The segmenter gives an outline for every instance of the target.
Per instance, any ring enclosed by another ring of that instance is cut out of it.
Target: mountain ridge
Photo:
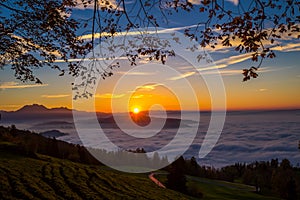
[[[0,111],[1,116],[0,120],[3,121],[25,120],[29,120],[42,119],[40,120],[46,119],[67,118],[72,118],[73,114],[72,115],[73,110],[70,109],[65,107],[49,108],[43,105],[37,104],[32,104],[30,105],[25,105],[21,108],[15,111]]]

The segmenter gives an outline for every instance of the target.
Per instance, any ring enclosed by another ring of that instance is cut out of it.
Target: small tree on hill
[[[183,157],[181,155],[177,160],[172,163],[170,168],[169,173],[167,177],[167,187],[174,190],[185,193],[187,191],[186,184],[186,178],[184,173],[185,165],[185,161]]]

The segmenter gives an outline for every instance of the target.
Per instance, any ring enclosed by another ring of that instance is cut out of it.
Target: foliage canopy
[[[97,42],[102,42],[105,38],[112,37],[121,32],[126,32],[135,28],[146,27],[162,27],[169,24],[169,18],[176,13],[193,13],[199,18],[197,24],[184,30],[185,35],[199,42],[204,49],[213,49],[219,46],[231,47],[240,53],[251,53],[253,61],[258,63],[248,69],[243,69],[244,81],[257,77],[256,71],[261,65],[263,58],[274,58],[275,54],[272,49],[280,39],[295,39],[300,37],[300,4],[299,0],[255,0],[245,1],[231,0],[235,5],[229,3],[229,0],[144,0],[136,0],[128,2],[124,0],[93,0],[15,0],[11,1],[0,0],[0,69],[10,65],[16,77],[22,81],[33,81],[41,83],[34,73],[37,68],[47,66],[60,71],[62,76],[65,72],[78,77],[81,66],[80,60],[95,47]],[[140,48],[133,52],[124,52],[133,66],[138,58],[143,56],[150,60],[157,60],[164,63],[167,57],[174,53],[161,48]],[[79,9],[91,9],[91,16],[86,18],[74,18],[73,13]],[[104,78],[113,74],[111,66],[99,74]],[[68,67],[63,69],[56,63],[61,60],[68,63]],[[83,33],[90,34],[91,38],[87,40],[83,37],[78,37]],[[92,81],[87,79],[87,83]]]

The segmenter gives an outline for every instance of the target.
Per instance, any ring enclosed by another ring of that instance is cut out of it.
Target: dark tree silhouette
[[[169,173],[167,176],[167,187],[174,190],[185,193],[187,191],[186,184],[186,178],[184,173],[185,171],[185,161],[183,157],[181,155],[177,160],[172,163],[170,167]]]
[[[69,59],[75,58],[81,55],[85,55],[91,48],[91,43],[84,43],[83,40],[79,39],[76,33],[80,25],[79,21],[69,17],[71,11],[76,5],[76,1],[68,0],[14,0],[10,1],[4,0],[0,0],[0,69],[6,65],[10,65],[12,70],[14,70],[16,78],[22,81],[33,81],[37,83],[42,83],[34,74],[34,70],[42,67],[47,66],[60,71],[60,75],[64,74],[65,70],[60,68],[55,62],[58,58],[68,62],[68,72],[76,76],[78,63],[69,62]]]
[[[164,0],[146,1],[136,0],[128,2],[124,0],[111,1],[105,0],[18,0],[9,1],[0,0],[0,69],[9,64],[14,71],[17,78],[23,81],[30,81],[41,82],[34,74],[34,70],[44,66],[48,66],[61,71],[60,75],[64,74],[66,70],[70,74],[77,76],[82,62],[71,62],[73,58],[83,58],[86,53],[106,38],[112,37],[120,32],[125,32],[140,27],[156,27],[167,25],[170,16],[180,12],[197,13],[199,17],[196,27],[186,28],[185,35],[199,42],[202,47],[214,48],[220,44],[227,47],[231,47],[238,52],[252,54],[252,60],[258,63],[247,69],[243,69],[244,81],[257,77],[257,71],[264,58],[275,58],[272,48],[282,37],[286,39],[299,38],[300,30],[299,26],[300,18],[299,12],[300,4],[299,0],[261,0],[237,1],[236,7],[228,6],[227,0]],[[154,59],[165,63],[167,57],[175,53],[164,48],[158,47],[156,48],[140,48],[133,52],[124,52],[133,66],[140,57],[145,56],[150,60]],[[91,19],[73,19],[70,15],[78,6],[91,8],[93,12]],[[85,71],[94,73],[87,78],[85,84],[92,84],[94,75],[105,77],[113,75],[113,65],[97,74],[92,68]],[[80,27],[85,28],[85,33],[91,33],[91,41],[84,41],[75,33]],[[55,63],[58,58],[68,62],[68,69],[60,69]]]

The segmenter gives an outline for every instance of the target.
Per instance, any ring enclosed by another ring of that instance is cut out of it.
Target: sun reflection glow
[[[140,112],[139,108],[136,107],[133,109],[133,113],[138,114]]]

